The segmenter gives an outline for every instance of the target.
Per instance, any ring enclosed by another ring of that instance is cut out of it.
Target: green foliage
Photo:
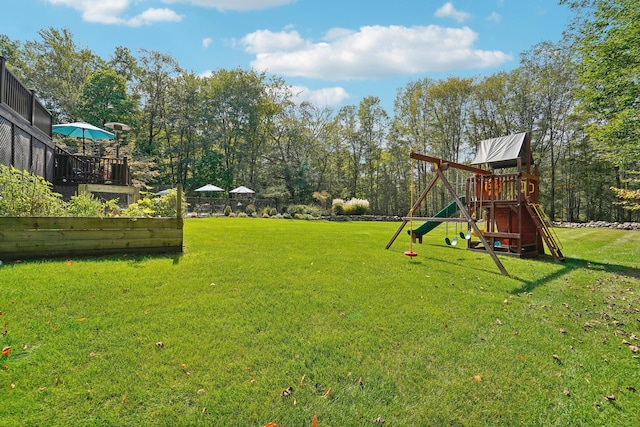
[[[67,215],[77,217],[100,217],[117,215],[121,210],[117,203],[117,199],[112,199],[103,203],[94,196],[90,194],[89,195],[81,194],[80,195],[72,196],[66,211]]]
[[[266,207],[262,209],[263,214],[265,213],[269,216],[274,216],[278,214],[278,213],[277,209],[269,206],[266,206]]]
[[[332,203],[332,212],[336,215],[364,215],[370,212],[369,202],[367,200],[355,198],[353,198],[346,201],[342,199],[334,199]]]
[[[63,216],[65,205],[60,194],[53,192],[49,183],[39,176],[31,174],[26,171],[21,171],[12,166],[0,165],[0,216]]]
[[[637,45],[640,34],[640,10],[636,0],[620,0],[574,1],[564,0],[578,12],[579,21],[573,34],[580,62],[579,73],[581,86],[579,92],[580,106],[586,111],[594,114],[598,120],[594,120],[588,130],[591,136],[608,149],[615,164],[622,166],[633,165],[640,160],[638,147],[640,139],[640,120],[638,120],[638,95],[640,91],[640,82],[637,77],[640,73],[640,50]]]
[[[92,73],[87,77],[85,85],[80,101],[80,105],[78,113],[86,122],[97,124],[102,124],[108,122],[123,122],[128,124],[130,119],[137,109],[135,103],[129,97],[127,93],[127,83],[125,78],[117,74],[115,70],[109,69],[102,69]]]
[[[224,216],[231,216],[229,215],[233,213],[232,211],[232,208],[228,205],[226,205],[223,211]]]
[[[315,414],[319,426],[375,426],[379,416],[392,426],[547,426],[633,426],[640,408],[634,336],[640,335],[636,310],[640,306],[639,233],[596,229],[557,229],[568,260],[562,264],[541,260],[502,258],[512,277],[501,277],[489,256],[444,245],[441,233],[427,235],[416,259],[410,261],[401,253],[409,247],[408,237],[387,251],[381,248],[397,227],[396,223],[275,221],[206,218],[185,220],[185,252],[182,256],[122,257],[26,262],[1,266],[0,308],[7,333],[0,335],[0,349],[10,345],[13,351],[1,359],[2,424],[42,426],[173,425],[263,426],[272,421],[279,426],[309,426]],[[280,395],[289,385],[294,389],[290,398]]]
[[[352,198],[344,203],[344,215],[367,215],[370,211],[369,203],[367,200],[355,198]]]
[[[255,205],[251,204],[250,204],[245,207],[245,211],[248,215],[252,215],[252,214],[256,213],[256,209]]]
[[[296,217],[296,215],[306,215],[313,216],[317,217],[321,215],[321,211],[318,207],[305,205],[289,205],[286,212],[293,217]]]
[[[344,207],[344,203],[345,203],[343,199],[334,199],[332,202],[332,211],[334,215],[343,215],[345,214]]]
[[[158,196],[149,194],[129,206],[124,210],[123,215],[130,217],[175,217],[177,210],[177,191],[174,189],[170,189],[166,195]],[[182,205],[184,215],[187,205],[183,195]]]

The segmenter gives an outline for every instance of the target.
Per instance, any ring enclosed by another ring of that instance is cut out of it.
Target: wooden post
[[[177,198],[176,202],[177,218],[180,219],[182,218],[182,184],[178,184],[177,187]]]

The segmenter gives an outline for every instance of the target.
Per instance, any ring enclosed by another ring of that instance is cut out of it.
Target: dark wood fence
[[[36,98],[33,90],[28,89],[7,69],[4,57],[0,56],[0,164],[16,167],[20,170],[25,170],[43,177],[49,182],[53,181],[54,169],[54,144],[51,138],[52,132],[52,116]]]
[[[4,56],[0,56],[0,104],[4,104],[10,108],[31,125],[37,128],[48,136],[52,137],[52,116],[35,96],[35,91],[27,88],[7,69]]]

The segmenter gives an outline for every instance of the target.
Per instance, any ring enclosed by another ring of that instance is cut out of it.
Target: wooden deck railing
[[[18,115],[23,118],[30,124],[43,132],[50,137],[52,136],[52,117],[48,110],[44,107],[36,97],[34,91],[29,89],[22,84],[17,77],[6,68],[5,58],[0,55],[0,103],[6,105]]]
[[[475,176],[468,179],[467,188],[469,188],[469,196],[473,195],[471,200],[476,201],[480,200],[485,201],[524,201],[527,196],[537,201],[538,189],[538,177],[524,173],[515,173],[511,174],[495,175],[489,177],[485,176]]]
[[[54,184],[61,185],[92,184],[105,184],[126,186],[131,185],[131,178],[127,156],[121,159],[74,155],[56,146],[55,157],[55,169]]]

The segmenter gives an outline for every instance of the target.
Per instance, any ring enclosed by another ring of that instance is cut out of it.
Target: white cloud
[[[209,37],[202,39],[202,46],[206,49],[213,43],[213,39]]]
[[[304,49],[307,44],[300,36],[297,32],[293,30],[289,31],[273,32],[266,30],[259,30],[249,34],[242,39],[242,43],[248,52],[252,53],[256,53],[272,51],[298,51]]]
[[[225,11],[229,10],[236,11],[241,11],[258,10],[281,6],[293,3],[297,0],[165,0],[165,3],[187,3],[198,6],[214,8],[220,11]]]
[[[473,44],[478,38],[478,34],[468,28],[448,28],[431,25],[414,27],[394,26],[366,26],[357,31],[334,29],[327,32],[327,36],[323,41],[317,42],[302,39],[296,31],[271,32],[264,30],[249,34],[239,41],[246,51],[256,55],[251,64],[254,68],[276,74],[331,80],[344,80],[378,78],[427,72],[495,67],[513,58],[504,52],[474,49]]]
[[[487,20],[494,22],[501,22],[502,18],[502,17],[499,13],[495,12],[492,12],[487,18]]]
[[[435,16],[441,18],[451,18],[455,20],[460,23],[463,22],[471,16],[468,13],[456,10],[452,2],[448,2],[435,11]]]
[[[292,85],[291,90],[294,95],[294,100],[298,103],[307,102],[320,107],[338,105],[350,97],[347,91],[341,87],[333,87],[314,90],[301,86]]]
[[[82,15],[82,19],[87,22],[115,25],[122,25],[136,27],[146,25],[150,25],[156,22],[177,22],[181,21],[182,17],[169,8],[150,8],[131,18],[125,18],[123,17],[130,6],[132,0],[103,0],[99,1],[91,0],[46,0],[51,4],[65,6],[79,11]]]
[[[136,27],[146,25],[150,25],[156,22],[181,22],[182,17],[178,15],[173,11],[169,9],[165,8],[161,9],[157,9],[151,8],[132,18],[125,21],[124,24],[129,26]]]

